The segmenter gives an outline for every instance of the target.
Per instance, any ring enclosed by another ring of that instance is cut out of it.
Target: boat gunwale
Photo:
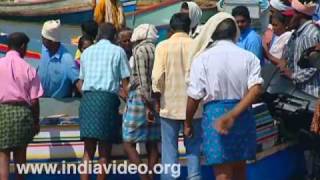
[[[21,2],[17,3],[13,2],[0,2],[0,7],[3,6],[37,6],[45,4],[54,3],[60,3],[64,1],[69,1],[67,0],[45,0],[47,1],[39,2]]]
[[[0,16],[2,17],[11,16],[16,16],[37,17],[44,17],[52,15],[60,15],[78,13],[89,11],[92,11],[92,2],[89,0],[80,0],[82,1],[76,0],[71,1],[69,0],[48,0],[47,2],[31,3],[0,3],[0,8],[3,8],[0,12]]]

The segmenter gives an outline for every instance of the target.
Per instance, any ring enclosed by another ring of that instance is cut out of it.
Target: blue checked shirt
[[[113,44],[109,41],[103,39],[94,45],[86,49],[81,56],[81,60],[80,73],[79,79],[84,80],[84,83],[82,89],[84,91],[105,91],[113,93],[118,94],[120,88],[120,84],[121,80],[130,77],[130,69],[126,54],[124,50],[120,47]]]

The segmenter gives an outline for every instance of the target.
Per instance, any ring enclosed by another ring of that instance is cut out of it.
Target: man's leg
[[[9,180],[9,176],[10,170],[9,171],[10,155],[10,151],[8,150],[0,150],[0,179],[3,180]]]
[[[142,162],[136,149],[136,143],[125,142],[123,143],[124,147],[124,148],[129,158],[130,162],[131,163],[132,163],[138,166],[138,165],[142,164]],[[149,179],[148,175],[144,174],[140,174],[140,179],[143,180],[149,180]]]
[[[159,160],[159,158],[158,141],[151,141],[146,143],[146,148],[148,155],[148,166],[149,170],[151,170],[152,171],[156,163],[157,164]],[[152,174],[150,177],[150,179],[154,179]]]
[[[161,137],[162,141],[161,148],[162,155],[161,158],[161,162],[164,166],[167,164],[174,164],[178,163],[178,136],[179,131],[181,123],[180,121],[172,120],[164,118],[161,118]],[[169,174],[162,174],[161,177],[162,180],[167,180],[174,179],[172,176],[172,172],[169,172]]]
[[[91,139],[85,139],[84,142],[84,148],[83,163],[87,163],[92,162],[93,159],[96,151],[97,140]],[[81,174],[80,179],[83,180],[89,180],[90,178],[89,179],[89,174]]]
[[[190,138],[186,138],[186,136],[184,142],[186,149],[187,160],[188,174],[188,179],[191,180],[200,180],[201,178],[201,169],[200,160],[201,152],[200,148],[202,141],[202,135],[201,120],[194,120],[193,123],[193,136]]]
[[[99,156],[99,163],[101,166],[102,167],[107,166],[111,161],[112,144],[107,143],[103,142],[99,142],[98,148]],[[103,169],[102,174],[97,174],[97,180],[105,180],[107,176],[106,172]]]
[[[21,165],[22,164],[26,164],[26,151],[27,147],[20,147],[22,148],[17,148],[13,150],[13,157],[15,165],[15,169],[16,179],[19,180],[23,180],[24,178],[25,177],[21,174],[18,174],[17,169],[17,164]]]
[[[218,165],[214,166],[215,179],[218,180],[233,180],[233,165],[231,164],[220,164],[222,165]]]
[[[246,171],[247,169],[246,168],[247,166],[245,161],[239,161],[241,162],[237,162],[233,164],[233,179],[240,180],[246,180],[247,176]]]

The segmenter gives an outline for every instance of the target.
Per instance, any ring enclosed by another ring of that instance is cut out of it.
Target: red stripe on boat
[[[152,5],[132,13],[128,13],[127,16],[128,16],[137,15],[135,16],[140,15],[146,13],[151,12],[157,9],[169,6],[175,4],[182,1],[178,0],[167,0],[167,1],[155,4],[156,5]]]
[[[41,57],[41,54],[37,52],[31,51],[27,51],[26,56],[28,58],[37,59],[38,61]],[[8,46],[3,44],[0,44],[0,52],[5,53],[9,50]]]

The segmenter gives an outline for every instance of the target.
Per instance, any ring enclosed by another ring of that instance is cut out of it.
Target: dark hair
[[[123,27],[123,29],[122,27],[118,33],[118,35],[121,33],[125,32],[129,32],[133,33],[133,30],[132,29],[127,27]]]
[[[188,14],[184,13],[177,13],[173,15],[170,21],[170,26],[172,30],[176,32],[181,31],[188,33],[190,30],[191,21]]]
[[[89,21],[87,21],[81,24],[81,30],[86,34],[82,34],[85,35],[89,36],[93,39],[95,39],[97,35],[98,29],[98,25],[95,21],[91,20]]]
[[[24,33],[20,32],[16,32],[14,33],[13,33],[9,35],[7,40],[8,46],[11,49],[15,50],[19,50],[23,45],[27,45],[28,44],[30,40],[28,36]]]
[[[89,41],[93,44],[94,43],[94,39],[91,39],[93,38],[87,35],[82,36],[79,40],[78,47],[78,49],[81,49],[82,48],[85,41]]]
[[[275,19],[286,26],[289,22],[289,18],[281,13],[281,12],[276,11],[272,14],[271,19]]]
[[[291,6],[291,2],[288,0],[280,0],[284,5]]]
[[[236,17],[237,16],[241,16],[245,18],[246,20],[251,21],[249,9],[245,6],[239,6],[235,7],[232,11],[232,16]]]
[[[115,37],[117,33],[117,31],[114,25],[110,23],[103,23],[99,25],[98,33],[97,37],[97,41],[101,40],[102,39],[107,39],[111,41],[114,41]]]
[[[181,6],[181,9],[189,9],[188,3],[187,2],[183,2]]]
[[[227,19],[223,21],[217,26],[217,27],[215,32],[214,32],[212,36],[212,40],[216,41],[219,40],[234,40],[237,34],[237,26],[235,22],[231,19]]]

